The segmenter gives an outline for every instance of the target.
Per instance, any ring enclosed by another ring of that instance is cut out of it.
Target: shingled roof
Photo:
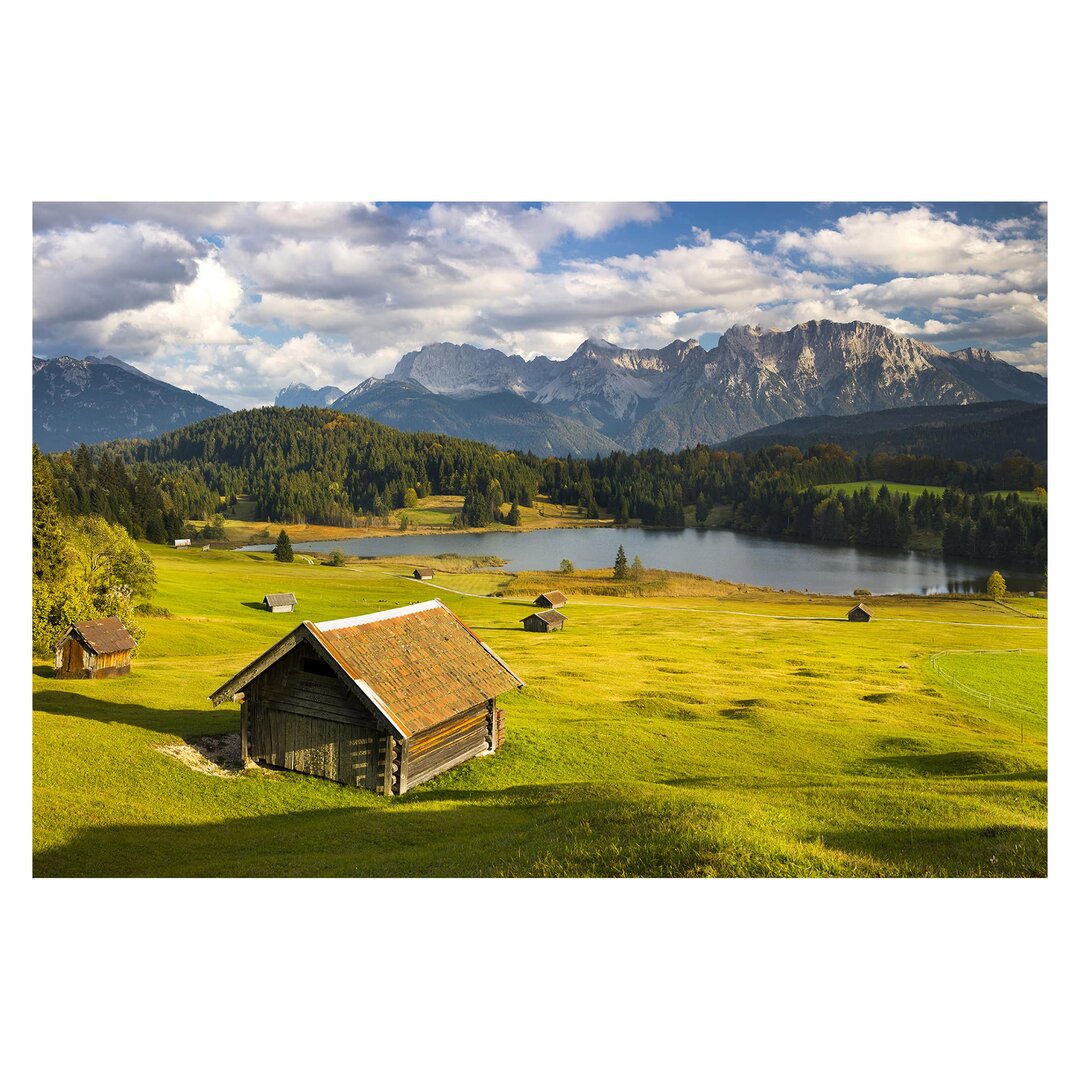
[[[93,654],[100,655],[133,650],[137,643],[117,616],[110,616],[103,618],[74,623],[60,640],[61,642],[69,635],[74,633]]]
[[[303,639],[311,642],[350,687],[377,710],[402,738],[408,738],[524,683],[458,618],[437,599],[426,602],[350,618],[319,623],[306,621],[212,694],[209,699],[216,705],[230,698]]]
[[[290,593],[266,594],[264,597],[264,602],[268,607],[289,606],[295,606],[297,602],[295,594]]]
[[[567,617],[560,611],[548,609],[534,612],[519,621],[525,622],[532,618],[536,618],[541,620],[549,625],[561,624],[567,621]]]
[[[561,606],[567,604],[567,597],[560,591],[554,590],[548,592],[542,593],[535,599],[534,604],[555,607]]]

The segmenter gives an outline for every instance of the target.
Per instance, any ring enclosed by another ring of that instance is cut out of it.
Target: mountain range
[[[277,392],[274,404],[280,407],[300,407],[305,406],[328,407],[345,393],[338,387],[329,385],[316,389],[302,383],[293,383]]]
[[[89,356],[82,360],[63,356],[51,359],[33,358],[33,439],[44,452],[68,450],[80,444],[127,438],[150,438],[200,420],[226,413],[227,409],[201,396],[152,377],[112,356],[100,357]]]
[[[587,340],[564,362],[542,356],[530,361],[494,351],[442,342],[405,355],[387,379],[415,381],[435,393],[460,398],[509,391],[561,417],[576,421],[631,450],[654,446],[669,451],[700,442],[710,444],[795,417],[820,414],[850,414],[909,406],[960,405],[989,400],[1047,401],[1046,378],[1021,371],[984,350],[971,348],[949,353],[876,324],[811,321],[785,331],[746,326],[731,327],[709,351],[693,340],[675,341],[660,349],[626,349],[602,340]]]
[[[1039,374],[1023,372],[985,350],[972,347],[950,353],[873,323],[812,321],[785,330],[733,326],[708,351],[695,340],[677,340],[659,349],[627,349],[603,340],[587,339],[564,361],[542,356],[531,359],[466,344],[436,343],[404,355],[386,378],[368,378],[344,394],[337,386],[312,387],[296,382],[278,392],[277,406],[315,405],[363,415],[407,431],[431,430],[540,454],[587,456],[652,447],[670,451],[698,443],[721,444],[740,435],[801,417],[850,415],[926,406],[960,406],[991,401],[1047,402],[1047,380]],[[113,357],[34,359],[34,436],[43,450],[65,449],[82,441],[152,436],[228,410],[204,398],[152,378]]]

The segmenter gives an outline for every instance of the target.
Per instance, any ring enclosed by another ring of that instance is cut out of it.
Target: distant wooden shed
[[[432,580],[434,576],[434,570],[426,567],[419,567],[414,570],[412,576],[418,580]]]
[[[173,544],[174,544],[174,548],[189,547],[191,546],[191,539],[174,539]]]
[[[504,719],[495,702],[498,695],[525,684],[462,622],[437,599],[357,617],[319,623],[305,621],[209,696],[215,706],[229,700],[240,700],[241,751],[244,758],[387,794],[400,794],[470,758],[496,750],[503,741]]]
[[[562,629],[568,618],[560,612],[555,610],[545,610],[532,613],[521,620],[526,631],[535,632],[553,632]]]
[[[540,594],[535,600],[534,604],[539,607],[554,609],[564,606],[567,602],[567,597],[560,591],[556,590]]]
[[[869,622],[872,616],[871,610],[861,603],[859,603],[848,611],[847,618],[850,621]]]
[[[288,593],[266,594],[263,599],[263,603],[267,610],[274,613],[288,612],[292,612],[297,605],[297,600],[294,594],[290,592]]]
[[[94,679],[128,674],[130,670],[130,656],[137,643],[117,616],[74,623],[55,644],[55,677],[69,679]]]

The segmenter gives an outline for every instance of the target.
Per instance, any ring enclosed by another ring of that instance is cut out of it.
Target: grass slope
[[[500,581],[499,575],[437,573],[433,587],[407,579],[400,564],[364,562],[346,567],[283,565],[257,553],[153,550],[161,584],[155,598],[173,617],[147,620],[146,642],[130,677],[95,683],[54,681],[45,665],[34,668],[34,863],[36,875],[816,875],[1044,875],[1046,871],[1046,745],[1041,733],[1020,744],[1015,716],[973,702],[929,669],[929,655],[947,650],[1045,648],[1047,623],[984,601],[879,598],[871,624],[839,622],[848,600],[735,594],[725,597],[571,597],[565,633],[535,636],[518,630],[527,599],[460,596]],[[210,708],[206,695],[302,618],[329,619],[427,599],[440,595],[529,685],[504,699],[509,739],[498,755],[469,762],[396,800],[293,774],[258,770],[232,780],[194,772],[155,747],[236,728],[237,707]],[[298,615],[270,615],[256,606],[265,592],[289,590],[299,595]]]
[[[868,487],[875,496],[883,484],[893,493],[899,495],[906,493],[914,500],[925,491],[941,497],[946,489],[942,486],[910,484],[876,480],[874,481],[857,481],[825,485],[817,485],[817,489],[850,494]],[[1046,492],[1038,493],[1031,491],[1016,492],[1022,502],[1045,504],[1047,500]],[[987,493],[988,497],[1006,496],[1012,492],[1002,490],[996,490]]]

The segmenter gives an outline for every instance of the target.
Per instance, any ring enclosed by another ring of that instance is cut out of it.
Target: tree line
[[[563,505],[577,505],[586,517],[600,519],[603,508],[618,523],[640,522],[644,526],[683,527],[687,520],[706,525],[721,507],[724,520],[737,530],[817,541],[905,549],[917,533],[937,535],[947,555],[1045,564],[1046,506],[986,494],[996,489],[1029,489],[1045,481],[1045,465],[1013,452],[992,465],[976,465],[943,457],[877,453],[863,456],[827,442],[809,447],[776,446],[743,452],[696,447],[673,453],[651,450],[584,459],[539,457],[442,435],[400,432],[363,417],[314,408],[264,408],[214,417],[147,442],[129,442],[49,456],[62,514],[96,513],[140,538],[156,541],[191,534],[183,522],[194,517],[208,519],[241,494],[255,501],[258,517],[285,525],[304,522],[353,526],[361,515],[386,516],[434,493],[464,497],[457,525],[482,528],[496,521],[516,522],[540,493]],[[878,490],[880,481],[943,487],[946,493],[909,496]],[[874,480],[874,491],[829,492],[828,485]]]

